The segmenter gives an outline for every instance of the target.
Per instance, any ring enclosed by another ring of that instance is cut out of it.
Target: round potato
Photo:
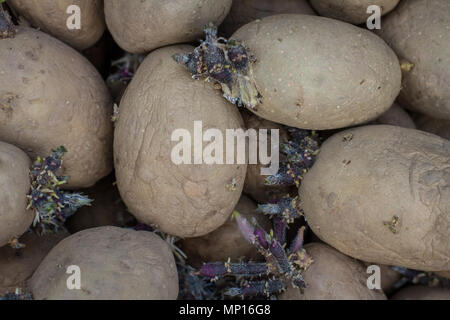
[[[444,120],[432,118],[424,115],[421,115],[416,118],[416,124],[418,129],[427,132],[432,133],[446,139],[450,140],[450,120]]]
[[[85,49],[95,44],[103,34],[105,27],[103,8],[103,0],[60,0],[56,1],[52,0],[8,0],[8,3],[18,15],[25,17],[32,25],[57,38],[75,48],[79,50]],[[70,5],[77,5],[80,11],[80,29],[69,29],[67,25],[72,22],[71,16],[76,12]]]
[[[256,84],[262,96],[262,102],[254,112],[263,118],[279,123],[303,129],[332,129],[360,124],[375,119],[391,106],[400,89],[401,75],[398,59],[390,48],[378,37],[371,32],[340,21],[310,15],[285,14],[267,17],[243,26],[232,37],[243,41],[250,49],[257,59],[253,67],[253,73]]]
[[[164,1],[156,0],[138,1],[104,0],[104,8],[107,26],[117,44],[126,51],[134,53],[144,53],[163,46],[197,40],[202,34],[204,26],[211,22],[217,25],[221,23],[229,11],[233,0],[178,0]]]
[[[242,235],[234,219],[228,219],[222,226],[210,233],[204,236],[195,238],[189,238],[181,241],[180,245],[182,250],[187,254],[189,264],[195,267],[199,267],[203,262],[228,261],[226,260],[236,261],[242,258],[246,260],[261,260],[262,256],[258,252],[255,246],[249,243]],[[256,206],[254,202],[246,196],[242,196],[235,208],[241,215],[249,221],[255,219],[262,228],[269,231],[271,225],[269,219],[261,213],[256,212]]]
[[[315,13],[309,4],[307,0],[279,0],[275,1],[271,0],[234,0],[229,13],[220,27],[225,36],[229,37],[237,30],[244,25],[253,21],[259,19],[272,15],[287,13],[306,14],[315,15]]]
[[[158,236],[151,232],[117,228],[118,227],[100,227],[81,231],[63,240],[50,251],[31,278],[29,284],[34,298],[38,300],[47,299],[70,300],[87,299],[85,300],[158,299],[162,300],[171,299],[176,299],[178,294],[178,276],[174,258],[169,245]],[[70,266],[78,266],[81,283],[81,290],[70,290],[67,286],[69,276],[66,272]]]
[[[430,287],[417,285],[415,286],[409,286],[401,290],[394,295],[391,299],[394,300],[450,300],[450,289],[441,288],[435,287]]]
[[[400,0],[310,0],[310,2],[313,7],[320,15],[348,22],[354,24],[363,24],[373,13],[373,11],[367,12],[369,6],[376,5],[380,7],[382,16],[395,8],[399,1]],[[384,23],[383,19],[382,23]]]
[[[41,262],[51,249],[60,241],[69,235],[67,232],[61,232],[57,234],[51,234],[40,236],[33,232],[28,232],[20,238],[20,243],[25,244],[24,248],[17,249],[7,246],[0,248],[0,288],[4,287],[15,288],[13,287],[25,288],[26,284],[26,280],[30,278]]]
[[[0,235],[0,247],[5,245],[14,238],[18,238],[26,231],[33,221],[34,215],[33,210],[27,210],[27,195],[30,190],[30,180],[29,171],[31,162],[27,155],[21,150],[7,143],[0,142]]]
[[[450,119],[450,92],[447,87],[450,82],[450,33],[448,29],[450,22],[450,2],[446,0],[429,1],[425,0],[408,0],[400,3],[396,10],[383,19],[380,29],[378,33],[391,47],[395,51],[401,62],[403,71],[402,86],[398,101],[403,106],[439,119]]]
[[[64,158],[64,174],[70,177],[65,187],[70,188],[89,187],[112,170],[112,124],[110,120],[112,105],[107,87],[94,67],[76,51],[58,40],[42,32],[29,28],[19,28],[15,38],[0,39],[0,72],[8,76],[0,77],[0,140],[16,145],[26,152],[33,159],[37,156],[46,157],[53,150],[63,145],[68,151]]]
[[[450,264],[450,142],[437,136],[417,130],[385,125],[373,125],[347,130],[336,134],[324,142],[317,159],[311,170],[306,174],[299,189],[299,194],[308,224],[321,239],[345,254],[361,260],[382,264],[402,266],[418,270],[433,271],[449,270]]]
[[[120,193],[129,210],[141,221],[147,224],[155,224],[164,232],[181,237],[195,237],[205,235],[225,223],[240,198],[246,173],[246,164],[225,164],[207,164],[203,162],[195,164],[194,156],[203,156],[191,148],[193,139],[202,139],[203,134],[194,130],[195,125],[206,132],[207,128],[218,129],[223,136],[223,144],[225,144],[226,129],[243,129],[243,120],[237,108],[223,99],[220,92],[204,81],[193,81],[186,70],[172,59],[172,54],[192,51],[192,47],[179,45],[159,49],[149,54],[140,66],[121,100],[119,120],[116,124],[114,146],[114,156],[117,182]],[[184,135],[190,135],[177,141],[171,141],[181,130]],[[173,159],[182,153],[187,159],[183,164]],[[177,148],[183,141],[189,145],[188,150],[182,151]],[[199,145],[205,148],[210,145],[200,141]]]
[[[367,281],[368,275],[362,263],[344,255],[327,245],[318,243],[305,244],[305,249],[312,258],[313,262],[303,274],[307,286],[303,295],[298,288],[289,287],[280,297],[281,300],[386,300],[385,295],[379,290],[372,290],[367,287]]]
[[[407,112],[397,104],[395,102],[389,109],[374,121],[374,123],[379,124],[383,124],[397,126],[414,129],[417,127],[414,122]]]

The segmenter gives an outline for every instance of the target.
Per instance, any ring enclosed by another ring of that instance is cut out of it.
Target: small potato
[[[347,130],[334,135],[325,141],[314,165],[305,176],[299,189],[299,194],[308,224],[317,236],[343,253],[358,259],[379,264],[396,265],[424,271],[450,270],[450,142],[437,136],[417,130],[385,125],[371,125]]]
[[[410,286],[402,289],[394,295],[391,299],[394,300],[450,300],[450,289],[431,287],[417,285],[415,286]]]
[[[446,0],[410,0],[402,1],[394,11],[382,20],[381,27],[377,32],[391,47],[395,51],[401,62],[403,71],[402,86],[398,101],[403,106],[435,118],[450,120],[450,92],[448,88],[450,81],[450,34],[449,30],[450,18],[450,2]]]
[[[63,145],[68,151],[63,162],[64,174],[70,178],[64,188],[76,188],[89,187],[112,170],[112,125],[111,120],[112,102],[107,88],[101,77],[92,65],[76,51],[53,37],[34,29],[20,27],[15,37],[0,40],[0,70],[6,74],[0,78],[0,140],[18,146],[34,159],[38,156],[44,157],[50,154],[51,150]]]
[[[367,12],[368,7],[372,5],[376,5],[380,7],[382,16],[395,8],[399,1],[400,0],[310,0],[310,2],[313,7],[319,14],[323,16],[348,22],[354,24],[363,24],[373,13],[373,11]],[[383,19],[381,23],[385,23]]]
[[[253,21],[259,19],[272,15],[287,13],[306,14],[315,15],[315,13],[309,4],[307,0],[275,0],[277,1],[269,0],[234,0],[229,13],[220,27],[221,30],[226,37],[230,36],[237,30],[244,25]]]
[[[383,124],[397,126],[414,129],[417,127],[414,122],[407,112],[397,104],[395,102],[389,109],[374,121],[374,123],[379,124]]]
[[[371,32],[340,21],[310,15],[290,14],[283,14],[268,17],[249,23],[238,30],[232,37],[243,41],[250,49],[257,59],[253,67],[254,80],[262,96],[262,102],[254,112],[259,116],[268,120],[298,128],[319,130],[340,128],[360,124],[375,119],[391,106],[400,89],[401,75],[398,60],[393,51],[378,37]]]
[[[145,53],[163,46],[197,40],[201,37],[204,26],[211,22],[218,26],[223,21],[230,9],[233,0],[175,0],[167,1],[155,0],[139,1],[105,0],[104,7],[107,26],[117,44],[126,51],[134,53]]]
[[[147,224],[155,224],[164,232],[181,237],[196,237],[204,235],[220,227],[230,216],[241,195],[246,172],[246,164],[237,164],[236,159],[233,164],[218,164],[194,164],[194,141],[196,134],[201,140],[204,133],[194,133],[195,121],[200,121],[204,132],[210,128],[219,130],[223,136],[223,145],[226,139],[226,129],[240,129],[244,127],[242,118],[237,108],[223,99],[220,92],[204,81],[193,81],[186,70],[172,59],[172,54],[192,51],[192,47],[179,45],[158,49],[149,54],[140,66],[121,100],[119,118],[116,124],[114,146],[114,155],[117,183],[122,198],[130,211],[139,220]],[[183,154],[184,150],[177,152],[177,147],[184,141],[188,141],[191,149],[186,151],[192,164],[174,162],[172,154]],[[176,129],[182,129],[191,136],[182,139],[171,141]],[[205,151],[210,144],[205,142],[203,146]]]
[[[189,264],[195,267],[199,267],[204,262],[226,261],[230,258],[231,261],[236,261],[242,258],[246,260],[261,260],[262,256],[259,254],[254,245],[250,244],[242,235],[234,219],[228,219],[222,226],[210,233],[204,236],[195,238],[189,238],[181,241],[180,245],[182,250],[187,254]],[[242,196],[235,208],[243,217],[250,221],[254,218],[263,229],[269,230],[271,226],[269,219],[262,214],[256,212],[256,206],[254,202],[246,196]]]
[[[24,17],[34,26],[79,50],[85,49],[95,44],[99,40],[103,33],[105,28],[103,9],[103,0],[60,0],[56,1],[52,0],[8,0],[8,3],[17,14]],[[77,5],[80,9],[80,29],[68,29],[67,23],[73,21],[69,18],[75,13],[71,10],[67,12],[70,5]]]
[[[12,288],[17,287],[22,288],[26,288],[26,281],[30,278],[41,262],[53,247],[60,241],[69,235],[67,232],[61,232],[57,234],[52,234],[40,236],[33,232],[28,232],[20,238],[20,243],[25,244],[24,248],[17,249],[7,246],[0,248],[0,288]]]
[[[117,228],[118,227],[100,227],[81,231],[63,240],[50,251],[31,278],[29,284],[34,298],[38,300],[89,300],[158,299],[162,300],[171,299],[176,299],[178,294],[178,276],[174,258],[169,245],[158,236],[151,232]],[[66,271],[69,266],[79,266],[81,281],[81,290],[70,290],[67,286],[68,275]]]
[[[34,215],[33,210],[26,210],[27,206],[27,195],[30,190],[30,180],[29,171],[31,162],[27,155],[21,150],[7,143],[0,142],[0,247],[4,246],[15,237],[20,237],[26,231],[33,221]]]
[[[327,245],[316,243],[305,244],[305,249],[312,258],[313,262],[303,274],[307,286],[303,295],[298,288],[289,287],[280,297],[280,300],[386,300],[385,295],[379,290],[372,290],[367,287],[367,281],[368,275],[362,263],[356,260],[346,256]]]
[[[432,118],[424,115],[419,115],[415,120],[418,129],[427,132],[432,133],[446,139],[450,140],[450,120],[444,120]]]
[[[436,272],[437,275],[445,278],[450,279],[450,270],[446,271]]]

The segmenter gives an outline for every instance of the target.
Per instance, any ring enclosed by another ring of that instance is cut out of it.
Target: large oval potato
[[[208,234],[201,237],[191,238],[185,239],[181,241],[180,246],[183,251],[188,257],[189,264],[195,267],[199,267],[203,262],[227,261],[229,259],[235,262],[242,258],[246,260],[261,260],[262,256],[257,250],[255,246],[247,241],[242,234],[237,225],[235,219],[228,219],[222,226]],[[246,196],[242,196],[235,208],[241,215],[249,221],[255,219],[262,228],[266,230],[270,230],[271,224],[268,218],[260,213],[256,212],[256,204]]]
[[[309,4],[307,0],[279,0],[275,1],[271,0],[234,0],[229,13],[223,22],[220,27],[226,37],[230,36],[237,30],[244,25],[253,21],[259,19],[272,15],[288,13],[316,15],[314,11]]]
[[[298,288],[289,287],[280,297],[281,300],[386,300],[385,295],[379,290],[372,290],[367,287],[367,279],[369,275],[361,262],[346,256],[327,245],[318,243],[308,243],[304,248],[312,258],[313,262],[303,274],[307,286],[302,294]]]
[[[397,265],[419,270],[432,271],[450,270],[450,142],[437,136],[417,130],[385,125],[373,125],[347,130],[336,134],[324,142],[317,159],[311,170],[305,175],[299,190],[299,194],[308,224],[319,238],[344,253],[358,259],[379,264]]]
[[[425,0],[403,0],[394,11],[382,20],[381,29],[377,32],[394,50],[405,67],[403,72],[402,87],[399,97],[399,102],[404,106],[423,113],[435,118],[444,119],[450,119],[450,92],[448,88],[450,81],[450,33],[448,29],[450,22],[450,2],[446,0],[429,1]]]
[[[0,77],[0,140],[16,145],[26,152],[33,159],[37,156],[45,157],[53,150],[62,145],[69,151],[64,158],[64,174],[70,177],[66,188],[89,187],[112,170],[112,125],[110,119],[112,108],[108,89],[100,76],[93,66],[76,51],[58,40],[42,32],[29,28],[19,28],[15,38],[0,40],[0,73],[8,75]]]
[[[192,51],[192,47],[179,45],[159,49],[149,54],[139,68],[121,100],[119,120],[116,124],[114,147],[114,156],[118,188],[123,199],[129,210],[140,220],[148,224],[156,224],[163,232],[182,237],[193,237],[205,235],[217,228],[227,220],[240,197],[245,179],[246,164],[175,164],[170,155],[181,142],[171,141],[172,134],[178,129],[184,129],[194,138],[194,121],[201,121],[204,129],[208,128],[217,129],[223,134],[225,143],[225,130],[243,128],[243,121],[237,108],[223,99],[220,92],[204,81],[193,81],[186,70],[171,58],[174,53]],[[188,159],[193,163],[194,151]]]
[[[144,53],[163,46],[197,40],[202,34],[204,26],[211,22],[217,25],[221,23],[229,11],[233,0],[178,0],[164,1],[156,0],[138,1],[104,0],[104,7],[107,26],[117,44],[126,51],[134,53]]]
[[[258,105],[256,114],[268,120],[303,129],[332,129],[360,124],[378,117],[391,106],[400,89],[401,73],[397,58],[391,49],[379,37],[368,31],[340,21],[309,15],[284,14],[267,17],[243,26],[232,37],[244,41],[258,60],[253,67],[254,78],[262,96],[262,104]]]
[[[176,299],[178,294],[178,277],[174,257],[168,244],[152,232],[131,230],[114,227],[101,227],[84,230],[66,238],[56,245],[44,259],[30,280],[29,284],[34,298],[38,300],[46,299],[51,300],[73,300],[77,299],[96,300],[147,299]],[[70,290],[67,286],[67,281],[69,276],[66,272],[69,266],[78,266],[80,272],[81,290]]]
[[[32,25],[55,37],[77,49],[82,50],[94,45],[104,32],[105,26],[103,11],[103,0],[60,0],[56,1],[52,0],[8,0],[8,3],[18,15],[25,17]],[[71,9],[68,14],[67,12],[70,5],[77,5],[80,9],[80,29],[69,29],[67,26],[67,21],[71,22],[70,18],[74,13]]]
[[[394,295],[391,299],[394,300],[450,300],[450,289],[441,288],[437,287],[430,287],[418,285],[413,286],[409,286],[401,290]]]
[[[30,179],[29,172],[31,162],[27,155],[21,150],[7,143],[0,142],[0,247],[5,245],[15,237],[19,237],[28,229],[32,222],[34,217],[34,212],[31,210],[27,210],[27,195],[30,190]]]
[[[382,16],[395,8],[399,1],[400,0],[310,0],[310,2],[313,7],[320,15],[348,22],[354,24],[360,24],[365,22],[374,12],[367,13],[368,6],[375,5],[380,7]]]

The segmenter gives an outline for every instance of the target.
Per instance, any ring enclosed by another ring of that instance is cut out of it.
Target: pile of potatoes
[[[18,288],[31,293],[34,299],[177,299],[181,288],[176,264],[187,263],[197,269],[205,262],[265,260],[241,234],[232,216],[233,210],[269,230],[270,219],[257,212],[257,204],[273,203],[287,195],[299,197],[306,226],[306,250],[314,260],[304,274],[307,287],[303,293],[293,286],[278,295],[278,299],[293,300],[345,299],[370,300],[403,299],[450,299],[450,288],[412,285],[397,289],[401,276],[391,266],[438,274],[441,279],[450,278],[450,4],[449,0],[276,0],[146,0],[56,0],[5,0],[0,11],[0,296]],[[217,129],[225,135],[226,129],[279,129],[280,143],[288,142],[287,127],[314,130],[324,139],[315,162],[298,186],[268,186],[260,172],[261,164],[236,163],[232,164],[174,163],[172,156],[177,144],[172,135],[176,129],[186,129],[194,135],[194,121],[201,121],[203,129]],[[213,82],[194,80],[189,72],[172,58],[175,54],[192,52],[208,23],[218,26],[219,36],[240,40],[256,58],[251,75],[262,97],[258,107],[246,110],[230,103]],[[32,162],[60,146],[67,148],[62,170],[68,181],[62,188],[82,191],[94,199],[93,205],[82,209],[66,222],[67,230],[55,235],[37,236],[31,228],[35,213],[27,206]],[[108,66],[126,53],[139,54],[146,58],[127,80],[128,87],[118,97],[107,88],[106,79],[114,70]],[[367,284],[369,264],[381,267],[382,289],[369,289]],[[369,30],[366,26],[369,5],[379,5],[381,29]],[[67,19],[76,19],[77,11],[67,10],[75,4],[81,14],[79,29],[68,29]],[[7,22],[15,25],[12,33],[5,29]],[[135,226],[151,226],[156,233]],[[70,276],[76,289],[68,287]]]

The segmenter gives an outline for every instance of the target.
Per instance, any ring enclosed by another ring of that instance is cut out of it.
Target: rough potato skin
[[[99,227],[85,230],[77,233],[63,240],[50,251],[31,278],[29,283],[34,298],[38,300],[46,299],[51,300],[76,300],[80,299],[93,300],[117,300],[156,299],[161,300],[176,299],[178,294],[178,277],[174,257],[168,244],[152,232],[131,230],[114,227]],[[76,265],[80,267],[81,275],[81,290],[69,290],[66,283],[68,276],[66,270],[69,265]]]
[[[42,261],[52,248],[61,240],[70,234],[66,232],[61,232],[57,234],[52,234],[40,236],[33,232],[28,232],[20,238],[20,242],[26,246],[20,249],[14,249],[9,246],[0,247],[0,288],[11,288],[18,287],[23,288],[26,286],[26,282],[32,275]]]
[[[236,220],[229,218],[222,226],[210,233],[201,237],[184,239],[180,244],[183,251],[187,254],[189,264],[195,267],[199,267],[204,262],[228,261],[229,257],[231,261],[236,262],[243,257],[246,260],[261,260],[262,256],[259,254],[254,245],[250,244],[242,235],[237,225]],[[256,205],[251,199],[243,195],[239,201],[235,208],[241,215],[249,221],[255,218],[259,225],[266,230],[270,230],[271,224],[268,218],[262,214],[256,212]]]
[[[223,133],[225,142],[225,129],[234,129],[243,128],[243,121],[236,107],[226,101],[221,95],[220,90],[215,90],[210,83],[193,80],[183,66],[176,63],[171,56],[176,53],[191,52],[193,47],[178,45],[155,50],[144,60],[121,100],[119,119],[115,127],[114,154],[116,174],[119,191],[130,212],[143,222],[156,224],[164,232],[181,237],[193,237],[205,235],[225,223],[240,198],[246,173],[246,164],[183,164],[177,165],[171,161],[171,151],[179,142],[171,142],[171,135],[175,129],[187,129],[193,138],[194,121],[202,121],[203,128],[217,128]],[[236,191],[226,187],[234,178],[236,182]]]
[[[450,289],[441,288],[435,287],[430,287],[418,285],[410,286],[402,289],[394,295],[391,299],[394,300],[450,300]]]
[[[114,39],[120,47],[126,51],[134,53],[144,53],[163,46],[192,41],[200,39],[205,25],[211,22],[217,25],[221,23],[229,11],[233,0],[174,0],[168,1],[154,0],[138,1],[104,0],[104,7],[106,23]]]
[[[383,124],[397,126],[414,129],[417,127],[414,122],[407,112],[397,104],[395,102],[392,106],[375,121],[376,124]]]
[[[378,264],[397,265],[419,270],[430,271],[448,270],[450,266],[450,142],[437,136],[417,130],[385,125],[373,125],[347,130],[336,134],[325,141],[313,167],[305,176],[299,189],[299,193],[308,223],[317,236],[343,253],[358,259]],[[395,215],[399,219],[393,231],[386,223],[391,223]]]
[[[450,120],[450,92],[447,87],[450,82],[450,33],[448,29],[450,22],[450,2],[446,0],[408,0],[400,3],[396,10],[384,18],[378,34],[387,42],[396,53],[400,60],[414,64],[410,71],[403,71],[402,88],[399,97],[399,103],[403,106],[428,115],[435,118]]]
[[[362,263],[344,255],[328,245],[317,243],[305,244],[305,248],[314,261],[303,274],[307,287],[302,295],[299,289],[289,286],[287,290],[279,296],[280,300],[386,300],[385,295],[379,290],[372,290],[367,288],[367,279],[368,275]]]
[[[53,36],[79,50],[83,50],[95,44],[103,34],[105,28],[105,24],[103,12],[103,0],[60,0],[56,1],[52,0],[8,0],[8,3],[17,14],[24,17],[34,26]],[[66,13],[67,8],[71,5],[78,5],[81,13],[80,22],[81,29],[68,30],[67,26],[67,20],[72,14]]]
[[[354,24],[361,24],[365,22],[372,13],[367,13],[367,8],[371,5],[378,5],[381,9],[382,16],[395,8],[399,1],[400,0],[310,0],[310,2],[313,7],[320,15],[339,20],[345,21]]]
[[[420,115],[420,116],[416,118],[416,122],[417,126],[418,129],[427,132],[432,133],[446,139],[450,140],[450,120],[444,120],[432,118],[425,115]]]
[[[19,237],[26,231],[33,221],[34,213],[30,210],[26,210],[27,204],[27,195],[30,189],[29,169],[31,165],[31,161],[23,151],[7,143],[0,142],[0,234],[0,247],[4,246],[14,237]]]
[[[101,77],[92,65],[76,51],[58,40],[42,32],[29,28],[20,28],[14,39],[4,39],[0,41],[0,70],[9,76],[0,78],[0,140],[16,145],[26,152],[33,160],[38,155],[42,157],[48,156],[52,150],[62,145],[69,151],[64,158],[64,174],[70,177],[66,188],[89,187],[112,170],[112,125],[110,118],[112,107],[110,95]]]
[[[277,14],[290,13],[315,15],[314,11],[309,4],[307,0],[279,0],[275,1],[271,0],[235,0],[232,5],[229,13],[223,22],[220,27],[223,32],[224,36],[229,37],[237,30],[244,25],[258,19],[264,18],[264,17]]]
[[[343,22],[322,17],[294,14],[283,14],[268,17],[245,25],[234,34],[233,38],[243,40],[258,59],[253,68],[256,83],[263,97],[256,114],[268,120],[304,129],[334,129],[363,123],[375,119],[391,106],[400,89],[401,73],[397,58],[393,52],[379,37],[368,31]]]

